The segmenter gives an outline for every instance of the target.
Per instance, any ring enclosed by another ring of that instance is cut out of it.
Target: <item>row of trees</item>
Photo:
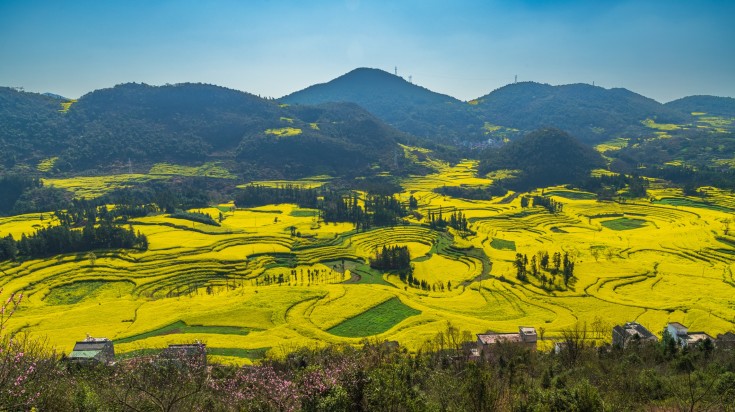
[[[237,192],[235,196],[235,203],[237,207],[244,208],[262,206],[272,204],[292,203],[304,208],[317,208],[317,199],[319,195],[316,189],[297,185],[286,184],[274,187],[259,185],[247,185]]]
[[[489,200],[494,197],[506,195],[507,191],[499,182],[493,182],[493,184],[485,186],[443,186],[439,188],[435,188],[434,192],[447,196],[464,199],[475,200]]]
[[[537,206],[545,208],[550,213],[560,213],[563,209],[563,203],[556,201],[550,197],[542,196],[534,196],[529,197],[525,196],[521,197],[521,207],[524,208],[532,206]]]
[[[646,197],[649,184],[647,180],[636,174],[627,175],[622,173],[612,173],[598,176],[590,177],[580,184],[579,187],[584,190],[595,193],[600,200],[613,200],[616,196],[617,192],[627,187],[628,196],[636,198]]]
[[[449,227],[462,232],[469,232],[469,223],[463,212],[455,210],[446,218],[441,208],[437,211],[433,210],[428,211],[427,220],[431,228],[437,230],[443,230]]]

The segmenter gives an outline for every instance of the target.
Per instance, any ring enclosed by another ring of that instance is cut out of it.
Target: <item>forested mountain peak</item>
[[[375,98],[380,97],[398,102],[405,102],[407,98],[415,103],[439,102],[452,103],[461,103],[459,100],[450,96],[434,92],[426,88],[413,84],[402,77],[379,69],[369,68],[357,68],[326,83],[313,85],[279,99],[287,103],[296,103],[309,104],[329,102],[349,101],[361,104],[360,100],[368,101],[371,97]]]
[[[328,102],[352,102],[358,104],[389,124],[405,132],[442,142],[453,140],[457,142],[482,139],[482,121],[469,109],[467,104],[453,97],[435,92],[412,83],[399,76],[378,69],[358,68],[326,83],[314,85],[281,98],[281,102],[292,104],[316,104]]]

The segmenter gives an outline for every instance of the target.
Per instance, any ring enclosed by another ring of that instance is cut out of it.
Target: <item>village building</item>
[[[624,348],[631,342],[639,342],[637,343],[649,342],[654,343],[658,341],[658,338],[640,324],[636,322],[628,322],[623,325],[616,325],[612,330],[612,344],[617,347]]]
[[[681,347],[685,347],[709,340],[714,344],[714,340],[711,336],[704,332],[689,332],[687,327],[677,322],[671,322],[667,324],[666,330],[670,336],[674,338]]]
[[[492,346],[503,343],[518,345],[531,350],[535,351],[537,346],[537,334],[535,328],[521,326],[518,333],[505,333],[485,332],[487,333],[477,335],[477,349],[476,354],[483,353],[488,354],[492,352]]]
[[[76,343],[72,351],[67,358],[70,362],[89,363],[97,362],[105,364],[112,364],[115,360],[114,345],[112,341],[106,338],[95,338],[88,335],[85,340],[76,342]]]

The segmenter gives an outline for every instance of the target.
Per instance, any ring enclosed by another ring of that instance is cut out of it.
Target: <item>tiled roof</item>
[[[93,358],[99,354],[101,352],[98,350],[73,350],[69,356],[69,358],[76,359],[88,359]]]

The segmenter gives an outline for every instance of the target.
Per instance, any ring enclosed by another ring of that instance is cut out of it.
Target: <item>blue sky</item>
[[[73,1],[0,0],[0,86],[24,86],[28,91],[53,92],[74,98],[93,90],[127,82],[158,84],[185,82],[211,83],[276,98],[316,83],[326,82],[357,67],[373,67],[391,71],[397,65],[399,74],[429,89],[466,100],[481,96],[518,78],[552,84],[593,83],[607,88],[623,87],[664,102],[688,95],[705,94],[735,97],[735,23],[735,1],[602,1],[340,0],[266,0]]]

